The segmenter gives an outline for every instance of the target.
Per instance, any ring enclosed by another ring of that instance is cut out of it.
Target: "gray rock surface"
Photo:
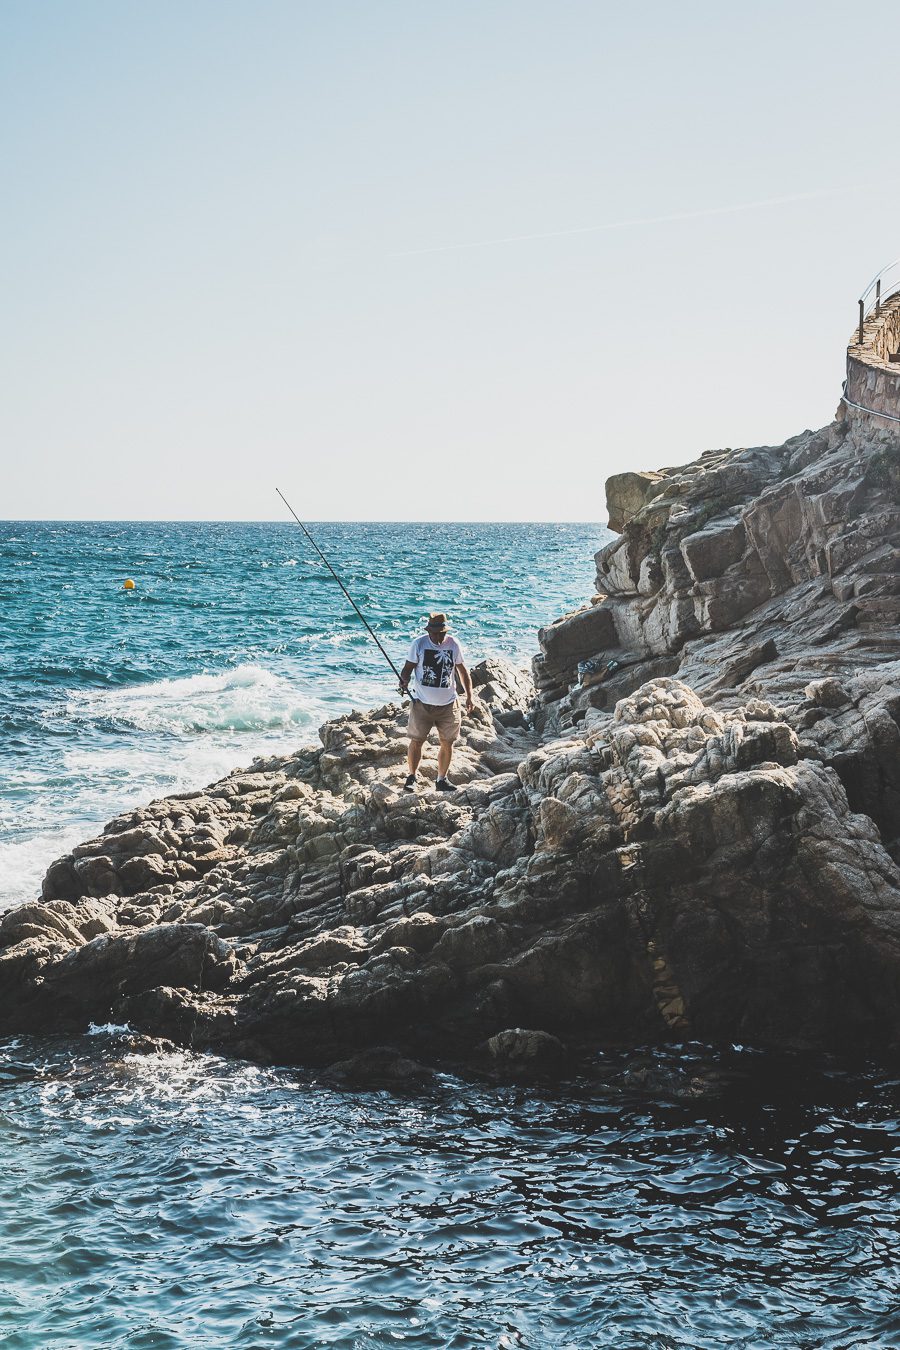
[[[750,1044],[878,1051],[896,1049],[900,1031],[900,506],[894,478],[871,468],[893,454],[891,439],[848,420],[773,448],[708,453],[684,469],[666,471],[618,491],[624,533],[598,553],[596,602],[542,630],[536,682],[494,661],[477,668],[478,699],[453,763],[460,790],[450,798],[429,790],[435,750],[425,758],[426,787],[412,797],[402,792],[405,712],[396,704],[339,718],[321,728],[321,745],[259,762],[208,787],[130,812],[49,868],[41,900],[9,912],[0,923],[0,1028],[83,1028],[90,1021],[127,1020],[137,1033],[260,1059],[333,1068],[333,1082],[412,1080],[440,1058],[525,1068],[557,1064],[578,1047],[724,1038]]]

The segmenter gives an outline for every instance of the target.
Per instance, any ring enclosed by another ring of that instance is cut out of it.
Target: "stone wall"
[[[892,362],[888,358],[900,350],[900,293],[888,298],[882,305],[878,314],[872,313],[866,319],[863,330],[863,342],[859,342],[856,330],[847,351],[847,377],[843,397],[851,404],[859,404],[870,413],[886,419],[900,420],[900,362]],[[855,414],[858,410],[850,409]]]
[[[888,418],[900,420],[900,366],[879,366],[859,360],[848,353],[847,364],[847,378],[844,395],[846,399],[876,414],[884,414]]]
[[[888,364],[890,354],[896,354],[900,349],[900,295],[891,298],[881,309],[879,317],[880,321],[874,336],[873,343],[876,355],[881,362]]]

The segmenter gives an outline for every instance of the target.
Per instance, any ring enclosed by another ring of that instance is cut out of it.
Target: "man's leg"
[[[454,787],[447,781],[447,775],[452,759],[454,744],[459,735],[461,723],[461,716],[458,703],[454,703],[442,710],[442,714],[437,723],[440,741],[438,756],[438,776],[436,787],[443,791],[453,791]]]
[[[405,786],[407,791],[414,790],[415,776],[421,760],[424,744],[430,732],[431,724],[423,704],[417,700],[413,700],[410,708],[407,733],[409,738],[408,743],[407,761],[409,777]]]
[[[438,759],[438,776],[442,778],[446,776],[451,763],[453,751],[453,742],[444,740],[442,737],[439,742]]]
[[[408,746],[408,770],[410,775],[415,775],[418,769],[421,760],[424,743],[424,740],[420,739],[410,738]]]

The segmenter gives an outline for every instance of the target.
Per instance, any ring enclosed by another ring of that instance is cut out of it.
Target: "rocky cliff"
[[[315,1066],[365,1062],[389,1076],[416,1059],[547,1064],[571,1048],[693,1038],[873,1051],[895,1049],[900,1024],[900,444],[864,420],[844,420],[776,447],[708,453],[689,466],[610,480],[610,520],[622,533],[597,554],[597,597],[583,609],[542,629],[534,680],[488,661],[477,670],[477,705],[456,758],[456,796],[402,793],[405,712],[397,705],[343,717],[321,728],[321,746],[254,764],[199,793],[181,794],[122,817],[49,869],[41,901],[10,911],[0,923],[0,1028],[76,1029],[111,1018],[194,1047]]]

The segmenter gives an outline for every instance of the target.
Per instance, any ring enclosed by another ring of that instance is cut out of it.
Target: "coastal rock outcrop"
[[[719,697],[726,689],[759,691],[764,681],[767,696],[790,703],[812,678],[851,673],[900,655],[900,493],[900,440],[892,433],[874,429],[869,421],[846,417],[821,431],[804,433],[781,446],[707,453],[684,469],[663,471],[643,507],[630,517],[620,536],[597,553],[597,589],[603,601],[576,617],[586,640],[569,639],[563,661],[556,646],[542,634],[542,656],[535,661],[535,678],[547,698],[570,693],[573,711],[612,706],[618,696],[659,671],[660,661],[694,688]],[[601,636],[592,653],[620,661],[620,671],[600,687],[579,679],[578,663],[593,643],[586,630]],[[608,496],[615,499],[618,479],[607,485]]]
[[[82,1029],[89,1021],[126,1020],[139,1032],[249,1057],[334,1069],[335,1080],[414,1078],[437,1059],[535,1068],[559,1065],[580,1048],[695,1038],[780,1046],[891,1051],[900,1039],[900,525],[894,440],[850,419],[775,447],[708,453],[692,465],[609,485],[622,535],[598,552],[595,602],[542,630],[534,679],[491,660],[475,670],[478,698],[455,757],[456,794],[402,792],[405,712],[394,704],[327,722],[318,746],[258,762],[206,788],[131,811],[49,868],[41,900],[9,912],[0,923],[0,1027]]]

